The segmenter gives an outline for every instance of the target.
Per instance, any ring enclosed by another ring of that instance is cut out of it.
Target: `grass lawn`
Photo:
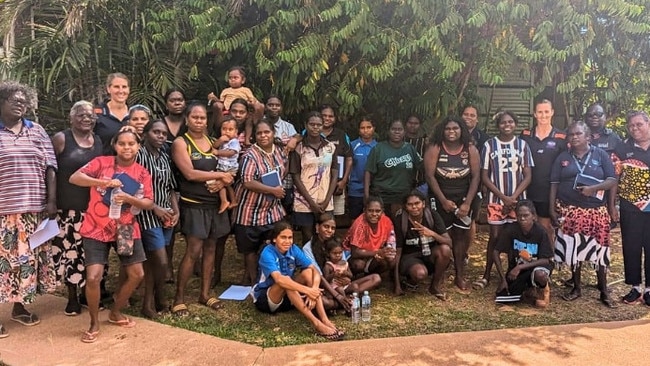
[[[617,309],[608,309],[599,303],[594,271],[583,269],[583,283],[582,298],[570,303],[559,298],[567,289],[560,286],[561,280],[569,277],[568,270],[554,271],[551,304],[547,310],[539,310],[525,304],[509,305],[496,305],[492,299],[498,281],[494,269],[492,281],[486,289],[465,294],[455,292],[453,284],[453,269],[449,269],[446,285],[449,301],[442,302],[425,292],[429,284],[421,285],[419,290],[396,298],[385,286],[371,293],[373,304],[371,321],[355,325],[343,314],[331,317],[336,324],[346,330],[348,340],[416,335],[423,334],[526,327],[533,326],[640,319],[650,317],[650,307],[643,305],[626,305],[621,303]],[[199,279],[193,276],[188,285],[187,300],[192,315],[181,320],[167,314],[158,320],[165,324],[264,347],[270,347],[326,341],[315,336],[307,322],[296,311],[275,315],[262,314],[255,309],[250,298],[244,302],[227,301],[224,308],[216,312],[197,304]],[[233,240],[229,238],[224,261],[222,282],[215,290],[216,296],[241,279],[243,271],[242,257],[236,253]],[[620,235],[617,231],[613,234],[612,265],[608,278],[613,298],[619,300],[629,289],[623,282],[623,274]],[[484,255],[487,238],[487,233],[479,233],[470,250],[470,260],[468,268],[468,280],[472,281],[478,278],[484,269]],[[126,311],[134,315],[139,315],[139,293],[131,299],[132,307]],[[185,244],[179,235],[176,245],[176,263],[181,259]],[[167,285],[170,302],[174,292],[174,285]],[[111,273],[114,278],[117,266],[112,266]]]

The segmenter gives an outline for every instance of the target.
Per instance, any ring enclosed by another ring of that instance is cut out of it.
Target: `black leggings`
[[[646,285],[650,285],[650,213],[646,213],[639,211],[633,211],[621,210],[620,215],[620,219],[622,242],[622,248],[624,263],[625,283],[634,286],[642,284],[641,272],[642,266],[642,252],[644,255],[644,270]]]

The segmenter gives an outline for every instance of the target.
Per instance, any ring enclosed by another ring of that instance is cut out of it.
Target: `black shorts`
[[[213,208],[207,209],[181,206],[180,213],[181,231],[184,235],[198,238],[202,240],[209,239],[215,240],[229,234],[231,229],[229,217],[227,212],[222,213],[218,213],[218,208]]]
[[[293,224],[299,226],[314,227],[318,219],[314,213],[310,212],[293,212],[292,216],[293,218]],[[326,211],[326,213],[334,214],[334,211]]]
[[[420,252],[414,252],[416,253],[411,253],[401,256],[399,266],[399,271],[401,276],[408,276],[410,268],[414,265],[419,264],[423,265],[426,267],[429,274],[433,273],[434,269],[434,263],[431,261],[430,256],[428,257],[423,256]]]
[[[111,247],[116,251],[116,242],[104,242],[84,237],[82,241],[83,245],[85,262],[85,266],[96,264],[108,265],[109,254]],[[126,256],[118,255],[120,261],[123,266],[126,266],[146,261],[146,257],[143,245],[141,239],[134,239],[134,243],[133,254],[130,256]]]
[[[286,312],[291,310],[294,308],[289,299],[287,295],[284,296],[280,304],[277,304],[277,308],[274,310],[271,309],[271,305],[267,295],[268,289],[264,290],[258,297],[254,304],[259,311],[266,313],[272,314],[280,312]]]
[[[467,225],[458,218],[454,212],[447,212],[443,209],[441,204],[438,211],[445,224],[446,229],[449,230],[453,227],[456,227],[464,230],[468,230],[472,224]],[[473,200],[470,205],[470,211],[468,216],[474,221],[478,217],[479,211],[480,213],[481,200],[477,194]],[[465,195],[458,195],[454,196],[446,197],[455,203],[458,207],[464,203]]]
[[[245,226],[236,224],[234,227],[234,234],[238,252],[243,254],[252,253],[256,253],[263,245],[267,239],[272,239],[270,238],[274,225],[274,224],[258,226]]]

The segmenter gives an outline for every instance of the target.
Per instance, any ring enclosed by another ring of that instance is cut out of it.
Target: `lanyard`
[[[590,146],[589,152],[587,155],[585,160],[584,161],[584,165],[580,163],[580,162],[576,157],[573,153],[572,156],[574,160],[575,161],[580,174],[583,174],[584,170],[590,159],[593,150]]]

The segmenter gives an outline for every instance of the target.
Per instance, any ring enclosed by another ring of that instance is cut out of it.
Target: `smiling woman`
[[[111,144],[111,140],[120,129],[128,122],[129,112],[127,101],[130,91],[129,79],[123,73],[112,73],[107,76],[106,85],[106,91],[108,95],[108,100],[94,108],[97,115],[97,122],[95,126],[94,131],[101,139],[104,145],[104,154],[108,155],[112,153]]]
[[[57,163],[49,137],[42,127],[24,118],[25,113],[33,108],[36,97],[34,90],[27,86],[14,82],[1,82],[0,87],[0,182],[0,236],[2,243],[0,258],[0,303],[13,302],[12,320],[28,326],[39,324],[40,320],[36,315],[27,311],[23,305],[33,302],[36,294],[54,289],[56,280],[53,266],[51,246],[49,242],[32,249],[28,239],[45,216],[52,218],[56,218],[56,183],[55,174]],[[4,326],[0,323],[0,339],[9,336]]]
[[[73,105],[70,112],[70,129],[58,133],[53,136],[52,140],[58,164],[57,179],[57,204],[58,212],[57,217],[61,232],[53,240],[53,252],[58,279],[63,279],[68,289],[68,303],[65,309],[65,314],[70,316],[79,315],[81,311],[81,306],[78,299],[78,288],[85,287],[85,271],[82,241],[79,232],[88,203],[90,193],[88,188],[74,185],[69,182],[70,176],[76,171],[96,157],[102,155],[102,143],[99,137],[92,132],[97,118],[93,111],[92,103],[82,100]]]

